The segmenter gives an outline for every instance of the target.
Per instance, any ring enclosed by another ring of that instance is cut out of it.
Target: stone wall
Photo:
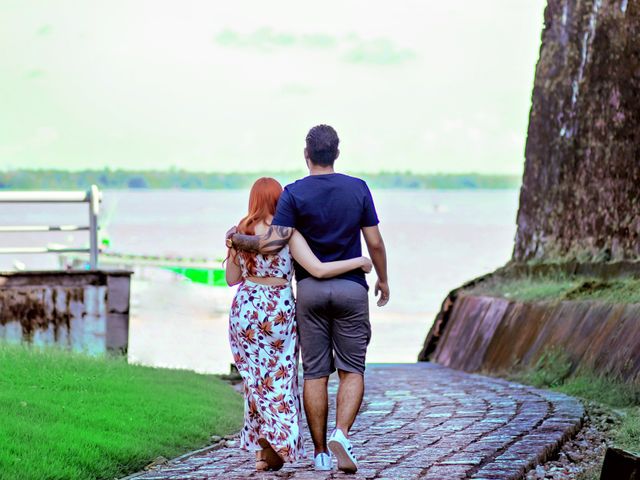
[[[91,354],[100,354],[108,351],[123,352],[127,350],[128,342],[130,282],[131,271],[88,271],[52,272],[22,272],[0,273],[0,340],[17,343],[22,342],[37,345],[57,345]]]
[[[640,384],[640,304],[620,304],[616,305],[587,301],[537,302],[526,303],[499,298],[467,295],[461,294],[452,305],[445,327],[437,343],[433,345],[430,359],[442,365],[467,371],[506,372],[516,367],[532,366],[546,351],[559,348],[566,353],[574,365],[587,370],[620,378],[628,382]]]
[[[525,155],[526,159],[520,202],[514,260],[569,258],[601,261],[640,258],[640,2],[633,0],[549,0],[545,13],[545,23],[539,60],[537,64]]]

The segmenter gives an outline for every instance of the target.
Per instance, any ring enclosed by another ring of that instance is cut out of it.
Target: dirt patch
[[[564,480],[569,480],[598,478],[604,456],[607,448],[613,444],[611,431],[620,422],[619,418],[611,411],[594,402],[585,402],[585,415],[583,427],[574,438],[566,442],[555,457],[546,463],[538,465],[527,473],[526,480],[541,480],[545,479]]]

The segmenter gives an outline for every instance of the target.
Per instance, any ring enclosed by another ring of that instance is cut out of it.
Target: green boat
[[[183,276],[196,283],[217,287],[227,287],[225,275],[225,270],[220,268],[208,268],[174,267],[169,266],[164,268]]]

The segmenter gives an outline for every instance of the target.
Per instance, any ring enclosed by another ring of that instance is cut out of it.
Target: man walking
[[[363,399],[366,350],[371,336],[368,305],[368,287],[363,270],[355,270],[332,279],[318,280],[296,263],[297,295],[297,323],[301,347],[304,378],[304,407],[315,451],[315,469],[331,470],[329,450],[336,456],[339,470],[352,473],[357,472],[357,462],[349,438],[349,431],[355,420]],[[378,278],[375,287],[375,295],[380,295],[377,304],[383,307],[389,299],[385,245],[378,227],[378,219],[371,193],[363,180],[334,172],[334,163],[339,154],[339,139],[335,130],[327,125],[318,125],[308,132],[304,153],[310,175],[287,186],[281,196],[272,225],[267,233],[261,236],[232,235],[231,240],[234,248],[266,254],[277,252],[285,246],[295,228],[305,237],[315,255],[323,262],[348,259],[361,256],[361,232],[364,238]],[[328,397],[327,388],[329,375],[337,370],[340,379],[336,407],[336,428],[327,440]]]

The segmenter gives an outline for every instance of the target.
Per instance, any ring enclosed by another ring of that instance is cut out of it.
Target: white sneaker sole
[[[358,468],[353,458],[349,454],[342,443],[337,440],[329,440],[328,447],[336,458],[337,459],[338,469],[346,473],[356,473]]]

